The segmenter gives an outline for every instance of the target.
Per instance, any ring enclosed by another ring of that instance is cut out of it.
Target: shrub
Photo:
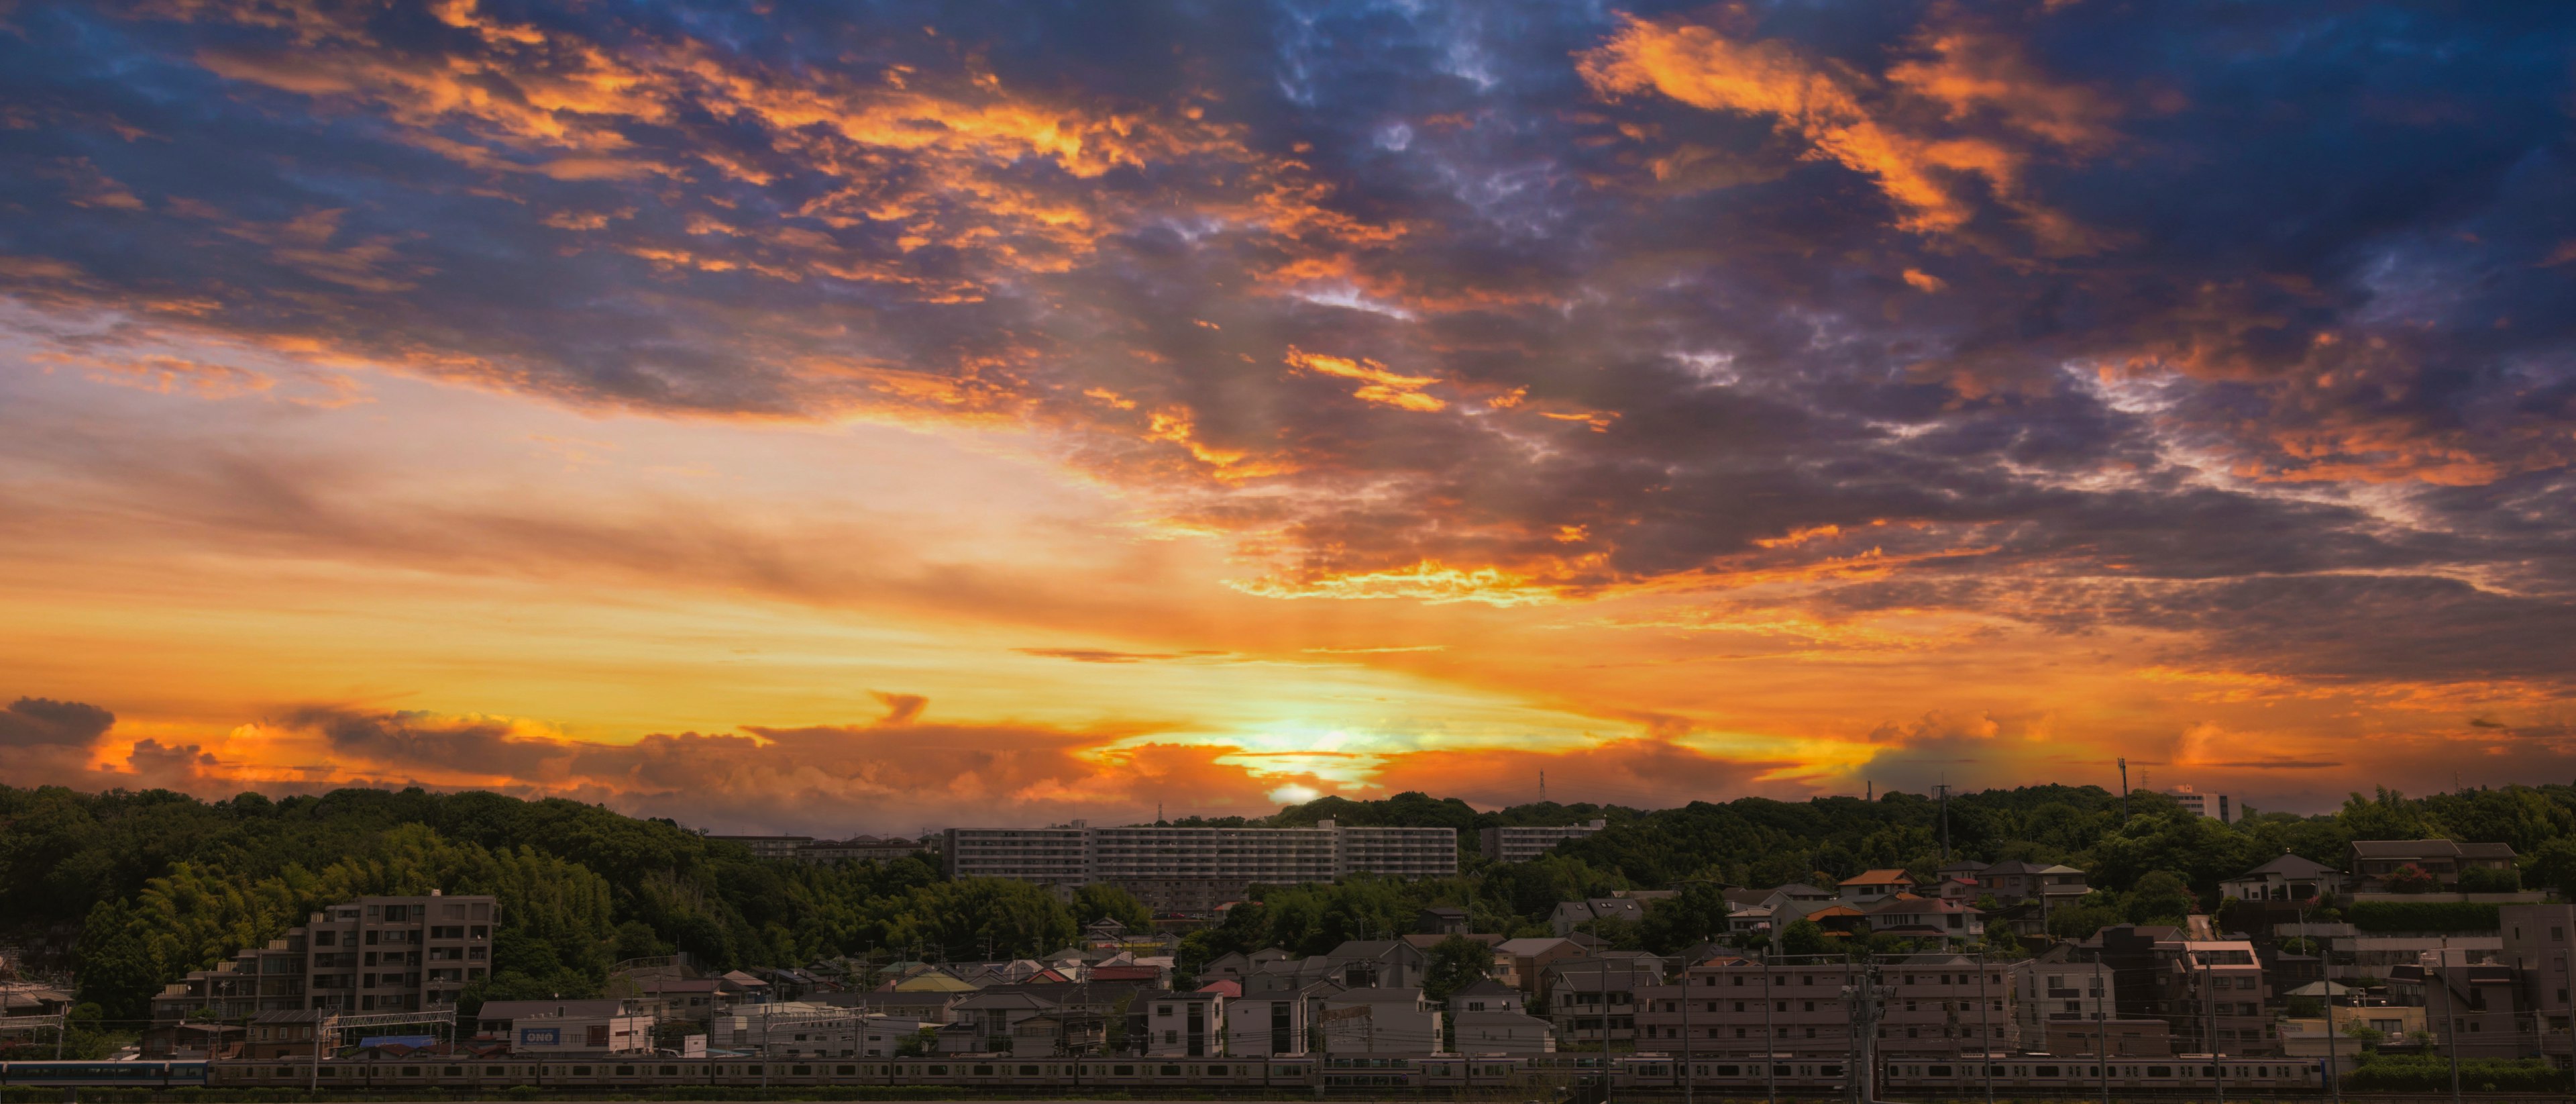
[[[2499,928],[2499,907],[2492,904],[2430,901],[2410,902],[2361,902],[2346,909],[2346,918],[2360,930],[2368,932],[2493,932]]]
[[[2364,1056],[2358,1068],[2345,1079],[2345,1088],[2357,1091],[2406,1092],[2441,1092],[2450,1088],[2450,1061],[2435,1055],[2395,1056],[2373,1053]],[[2541,1060],[2462,1059],[2459,1064],[2461,1087],[2472,1092],[2547,1092],[2565,1089],[2568,1076]]]
[[[2404,894],[2416,894],[2432,892],[2441,888],[2438,879],[2414,864],[2407,864],[2388,874],[2382,881],[2388,892]]]
[[[2520,871],[2515,869],[2496,869],[2481,867],[2474,867],[2461,871],[2457,884],[2458,889],[2463,892],[2482,893],[2518,892],[2522,887]]]

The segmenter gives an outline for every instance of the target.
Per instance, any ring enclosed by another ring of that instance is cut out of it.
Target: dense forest
[[[525,801],[493,794],[353,789],[274,801],[252,793],[213,803],[170,792],[88,794],[0,788],[0,941],[74,933],[79,996],[113,1019],[138,1018],[161,983],[285,931],[322,904],[365,893],[492,892],[505,903],[493,974],[470,998],[594,992],[616,960],[684,950],[712,967],[801,964],[836,955],[965,959],[1050,952],[1098,916],[1145,920],[1133,898],[1098,886],[1064,902],[1035,887],[1003,881],[948,881],[919,859],[819,866],[764,859],[675,825],[563,800]],[[1462,831],[1461,876],[1411,883],[1362,877],[1343,884],[1270,887],[1184,943],[1184,967],[1218,952],[1274,945],[1313,954],[1346,939],[1408,932],[1423,905],[1464,905],[1480,931],[1537,935],[1555,902],[1627,888],[1683,887],[1641,924],[1597,933],[1619,944],[1673,950],[1723,928],[1718,886],[1834,881],[1871,867],[1904,867],[1927,879],[1942,854],[1943,813],[1933,798],[1894,791],[1871,801],[1836,797],[1793,803],[1754,798],[1655,811],[1549,803],[1489,811],[1412,792],[1373,802],[1329,797],[1246,823],[1448,826]],[[2321,817],[2257,812],[2232,825],[2190,815],[2152,792],[2121,797],[2097,787],[2036,787],[1953,795],[1946,816],[1951,853],[1972,858],[2062,861],[2092,871],[2093,897],[2052,917],[2051,930],[2079,936],[2106,922],[2164,920],[2213,903],[2217,882],[2287,850],[2335,863],[2349,839],[2439,837],[2510,843],[2525,859],[2518,879],[2535,887],[2576,890],[2576,786],[2544,785],[2409,798],[2383,790]],[[1598,817],[1610,827],[1529,864],[1491,864],[1473,855],[1475,829],[1500,824],[1568,824]]]

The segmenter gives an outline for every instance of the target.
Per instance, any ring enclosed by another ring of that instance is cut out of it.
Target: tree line
[[[211,802],[167,791],[93,793],[0,787],[0,939],[74,933],[79,996],[113,1019],[139,1019],[162,984],[282,933],[322,905],[364,894],[493,892],[504,904],[492,973],[469,998],[595,993],[616,960],[683,951],[710,968],[799,965],[840,955],[958,960],[1043,954],[1071,943],[1082,924],[1107,916],[1139,928],[1150,920],[1131,896],[1094,886],[1065,901],[1038,887],[1003,880],[947,880],[921,859],[817,865],[764,859],[666,820],[630,818],[599,806],[489,794],[357,789],[274,800],[253,793]],[[1321,953],[1345,940],[1411,933],[1424,906],[1465,907],[1473,930],[1513,936],[1545,934],[1555,904],[1635,888],[1680,888],[1636,924],[1595,925],[1614,944],[1672,952],[1725,929],[1722,885],[1831,884],[1869,868],[1902,867],[1927,884],[1942,860],[1942,812],[1932,797],[1893,791],[1871,801],[1842,797],[1795,802],[1750,798],[1649,811],[1612,806],[1537,804],[1487,811],[1413,792],[1371,802],[1331,797],[1240,823],[1441,826],[1462,832],[1459,876],[1410,882],[1362,876],[1338,884],[1255,887],[1249,902],[1183,943],[1185,970],[1230,949]],[[2518,883],[2576,891],[2576,787],[2547,784],[2409,797],[2382,789],[2321,817],[2259,812],[2225,825],[2144,790],[2122,798],[2099,787],[2040,786],[1953,795],[1947,808],[1949,854],[1986,861],[2063,862],[2089,871],[2096,894],[2050,918],[2051,933],[2079,937],[2106,923],[2162,921],[2214,905],[2218,882],[2288,851],[2336,865],[2350,840],[2433,837],[2508,843],[2524,856]],[[1500,824],[1567,824],[1598,818],[1610,825],[1529,863],[1492,864],[1473,852],[1475,829]]]

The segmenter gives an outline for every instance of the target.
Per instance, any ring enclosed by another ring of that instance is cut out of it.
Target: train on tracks
[[[865,1059],[609,1056],[572,1058],[415,1056],[387,1058],[304,1060],[177,1062],[0,1062],[0,1085],[323,1089],[336,1092],[451,1090],[478,1092],[526,1087],[589,1094],[697,1086],[788,1089],[822,1086],[926,1086],[1013,1095],[1069,1095],[1088,1091],[1140,1095],[1308,1092],[1326,1095],[1435,1094],[1557,1086],[1622,1094],[1677,1095],[1685,1087],[1721,1095],[1842,1095],[1847,1079],[1843,1064],[1810,1058],[1741,1059],[1567,1053],[1535,1056],[1317,1056],[1257,1058],[1023,1058],[976,1056]],[[2324,1086],[2317,1062],[2279,1058],[2091,1060],[2026,1054],[1994,1057],[1991,1078],[1997,1096],[2091,1097],[2105,1087],[2119,1097],[2206,1095],[2216,1090],[2255,1097],[2320,1093]],[[1982,1096],[1990,1076],[1974,1056],[1946,1060],[1907,1055],[1884,1059],[1878,1072],[1878,1096]]]

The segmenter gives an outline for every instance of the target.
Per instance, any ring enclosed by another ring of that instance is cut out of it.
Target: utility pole
[[[2122,821],[2124,828],[2130,816],[2130,789],[2125,756],[2117,759],[2121,780],[2121,797]]]
[[[1860,1104],[1874,1104],[1876,1083],[1875,1031],[1882,1014],[1878,1003],[1882,994],[1877,979],[1877,967],[1874,961],[1864,960],[1855,983],[1846,989],[1851,1002],[1851,1028],[1854,1044],[1852,1072],[1855,1099]]]

